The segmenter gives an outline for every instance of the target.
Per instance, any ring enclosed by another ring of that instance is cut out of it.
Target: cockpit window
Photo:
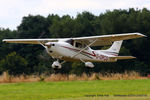
[[[70,39],[66,41],[68,43],[72,45],[73,47],[74,41],[73,39]]]
[[[84,44],[82,44],[78,42],[76,42],[75,45],[75,47],[80,48],[85,48],[87,46]],[[89,48],[87,47],[85,50],[87,50]]]
[[[77,42],[72,39],[71,39],[64,41],[72,45],[73,46],[77,47],[78,48],[85,48],[86,46],[85,44]],[[89,48],[87,46],[86,50]]]

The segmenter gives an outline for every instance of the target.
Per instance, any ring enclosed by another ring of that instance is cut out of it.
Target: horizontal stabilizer
[[[135,59],[137,57],[129,56],[119,56],[115,57],[109,57],[111,58],[119,60],[128,59]]]

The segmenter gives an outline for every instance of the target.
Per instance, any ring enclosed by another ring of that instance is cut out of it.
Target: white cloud
[[[150,8],[150,1],[148,0],[0,0],[0,27],[4,27],[4,28],[8,27],[11,29],[15,29],[17,25],[19,25],[23,16],[27,16],[29,14],[35,15],[38,14],[45,16],[46,16],[49,14],[57,14],[61,16],[65,14],[70,14],[68,15],[74,16],[79,12],[86,11],[84,10],[89,11],[97,15],[98,15],[103,12],[107,9],[111,10],[116,9],[127,9],[132,7],[141,9],[145,7],[148,8]]]

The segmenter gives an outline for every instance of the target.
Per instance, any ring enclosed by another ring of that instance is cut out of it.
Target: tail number
[[[104,60],[104,61],[108,60],[108,57],[103,55],[97,54],[96,55],[96,59]]]

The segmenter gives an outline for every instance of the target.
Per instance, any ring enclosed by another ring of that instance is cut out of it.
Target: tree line
[[[139,9],[131,8],[127,10],[120,10],[122,9],[110,11],[108,10],[104,13],[102,13],[97,16],[87,11],[81,12],[83,13],[78,13],[76,17],[68,16],[70,15],[65,15],[61,17],[58,15],[50,14],[46,17],[39,15],[30,15],[23,17],[21,24],[17,28],[16,30],[12,30],[8,29],[0,28],[0,68],[0,74],[7,70],[10,75],[31,74],[37,74],[48,73],[46,74],[56,73],[56,71],[51,68],[51,65],[54,60],[50,57],[47,54],[43,47],[39,45],[15,44],[11,44],[3,43],[1,39],[11,38],[15,39],[20,38],[59,38],[74,37],[91,36],[100,35],[117,34],[135,32],[139,32],[147,36],[146,38],[142,38],[124,41],[119,55],[132,55],[138,58],[131,60],[124,60],[112,63],[94,63],[96,67],[92,68],[86,68],[83,63],[79,62],[68,62],[63,64],[63,68],[57,71],[57,73],[61,73],[68,74],[73,73],[79,75],[83,73],[90,73],[94,72],[99,73],[122,73],[126,71],[136,71],[144,75],[150,74],[150,47],[149,45],[150,41],[149,36],[150,38],[150,12],[147,8]],[[96,49],[103,49],[108,47],[99,47]]]

